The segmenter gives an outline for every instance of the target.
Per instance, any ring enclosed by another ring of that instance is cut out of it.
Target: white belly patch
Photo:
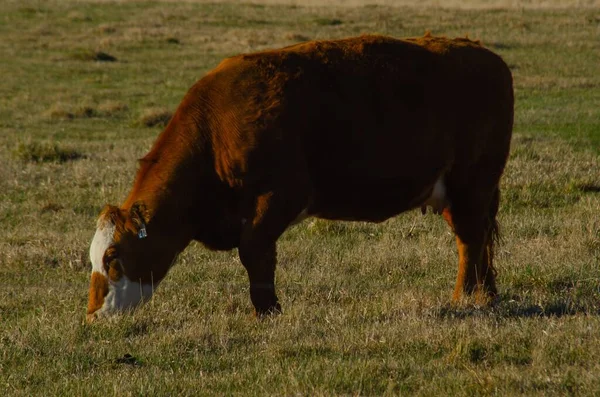
[[[290,225],[295,225],[301,222],[309,217],[307,208],[305,208],[294,220]]]

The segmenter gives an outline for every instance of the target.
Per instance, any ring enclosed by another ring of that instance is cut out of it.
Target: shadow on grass
[[[582,192],[587,193],[600,193],[600,185],[590,184],[581,184],[576,187]]]
[[[578,302],[568,298],[562,298],[552,299],[546,302],[540,302],[536,303],[525,300],[520,301],[510,296],[501,296],[497,303],[488,307],[484,307],[472,305],[456,306],[449,304],[439,308],[433,315],[433,317],[441,318],[462,319],[473,317],[476,318],[530,318],[537,317],[541,318],[554,317],[559,318],[565,316],[582,315],[600,315],[600,309],[589,304],[589,302]]]
[[[104,52],[99,51],[85,50],[78,50],[70,55],[71,58],[75,60],[86,61],[109,62],[116,62],[117,58],[111,55]]]

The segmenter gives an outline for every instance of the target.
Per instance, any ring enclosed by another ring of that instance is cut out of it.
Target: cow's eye
[[[112,262],[114,262],[117,257],[117,250],[113,247],[109,247],[106,251],[103,258],[103,266],[104,270],[108,273],[110,267]]]

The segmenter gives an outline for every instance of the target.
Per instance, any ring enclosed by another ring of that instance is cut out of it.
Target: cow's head
[[[97,229],[90,247],[90,257],[92,264],[92,271],[87,312],[87,320],[92,321],[97,317],[124,311],[135,307],[152,296],[153,291],[164,276],[174,259],[176,252],[169,249],[148,217],[148,212],[142,203],[135,203],[130,210],[124,210],[114,206],[106,206],[101,213],[97,223]]]

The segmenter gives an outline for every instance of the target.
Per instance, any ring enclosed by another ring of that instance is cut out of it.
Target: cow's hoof
[[[256,317],[259,318],[263,318],[269,316],[277,315],[282,314],[282,310],[280,305],[281,304],[277,303],[274,305],[272,305],[268,307],[258,308],[260,307],[255,307],[255,311],[254,312]]]
[[[467,290],[471,292],[459,291],[455,291],[452,300],[453,304],[456,305],[473,304],[477,306],[482,306],[487,307],[494,306],[499,300],[499,296],[495,288],[492,290],[484,288],[474,288],[476,289]]]
[[[281,313],[281,307],[276,296],[273,284],[259,284],[253,283],[250,288],[250,295],[252,303],[255,309],[255,313],[257,317]]]

